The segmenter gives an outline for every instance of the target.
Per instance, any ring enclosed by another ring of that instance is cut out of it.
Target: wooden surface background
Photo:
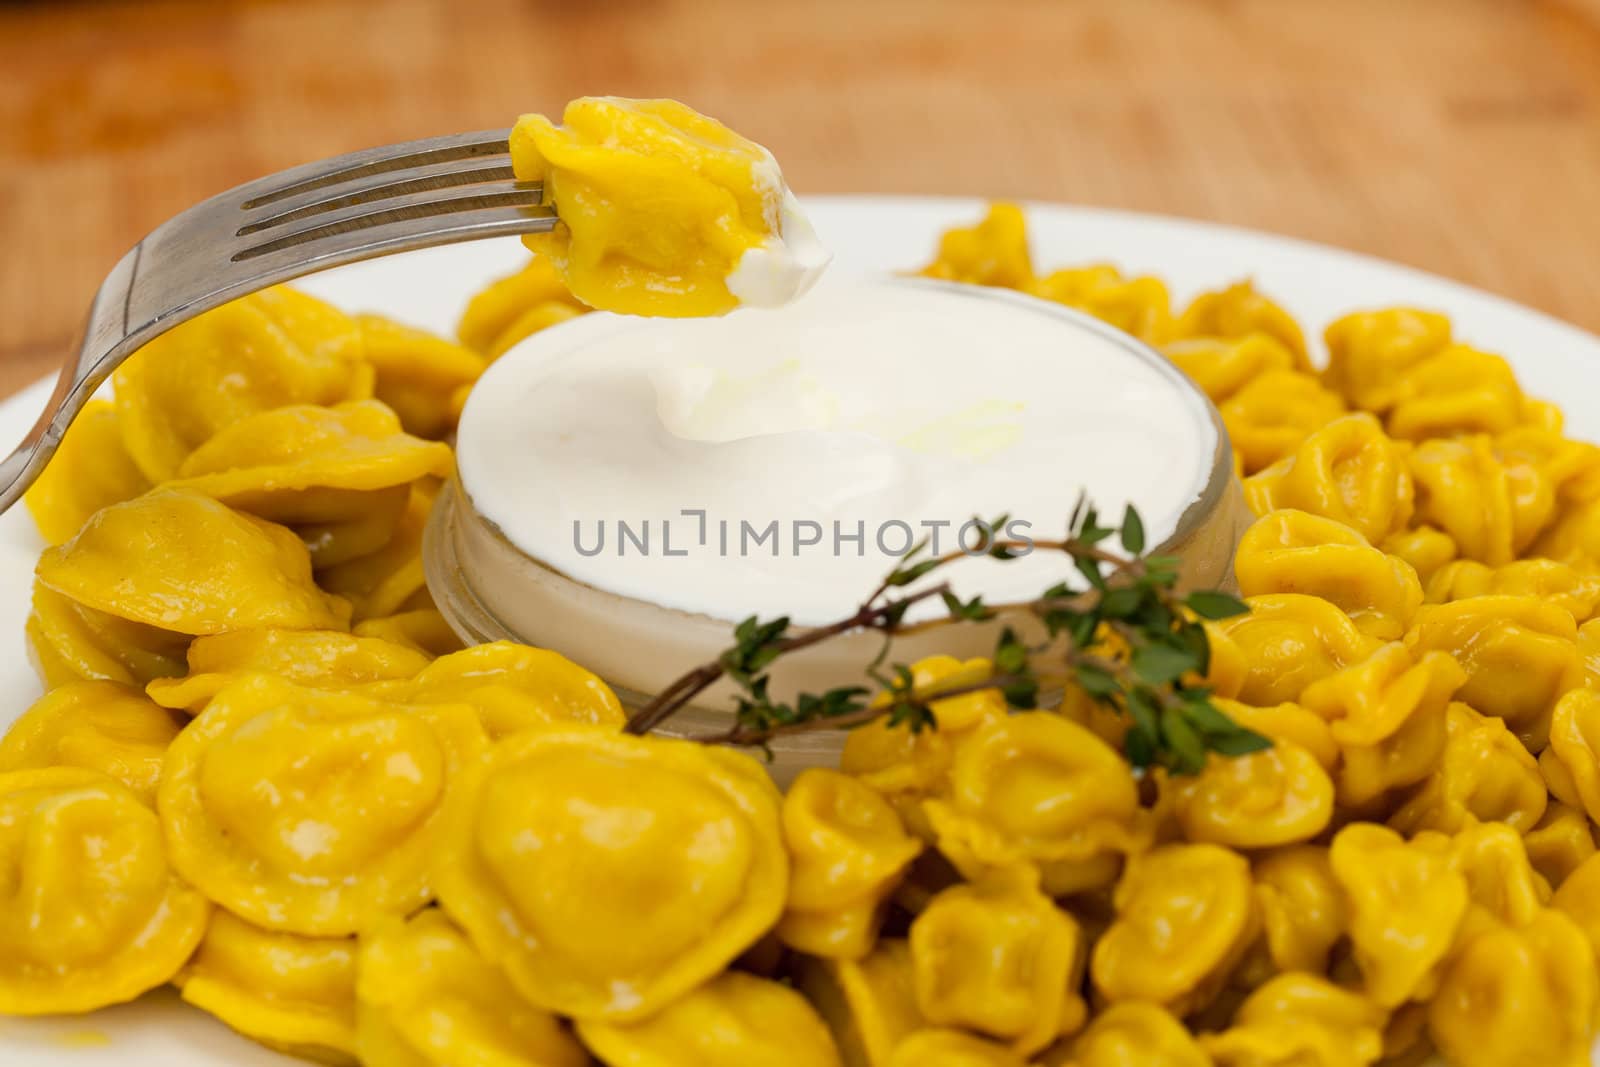
[[[61,360],[103,272],[148,229],[189,204],[234,184],[305,160],[415,136],[506,125],[522,110],[557,110],[567,98],[588,93],[678,96],[771,146],[801,192],[887,191],[1033,197],[1222,220],[1353,248],[1472,282],[1600,331],[1600,0],[300,0],[0,0],[0,395],[38,376]]]

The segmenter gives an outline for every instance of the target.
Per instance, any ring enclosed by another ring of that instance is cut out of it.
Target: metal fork
[[[435,245],[552,229],[555,214],[541,205],[542,185],[514,180],[506,129],[440,137],[371,149],[297,167],[239,186],[190,208],[153,230],[112,269],[93,301],[79,352],[65,360],[52,399],[21,445],[0,464],[0,513],[9,508],[35,481],[76,416],[114,369],[147,342],[178,324],[245,294],[332,266]]]

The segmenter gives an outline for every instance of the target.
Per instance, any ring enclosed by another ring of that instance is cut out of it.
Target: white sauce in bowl
[[[460,482],[469,504],[521,553],[581,585],[652,605],[722,620],[786,614],[805,626],[845,615],[873,588],[912,541],[937,534],[939,550],[955,549],[961,526],[975,516],[1011,515],[1014,536],[1058,537],[1081,491],[1112,520],[1131,502],[1140,510],[1151,546],[1171,537],[1214,473],[1220,437],[1204,399],[1165,361],[1120,334],[1060,307],[1016,294],[913,279],[831,279],[795,303],[773,310],[741,310],[717,319],[667,320],[593,314],[535,335],[496,362],[478,383],[463,415],[457,445]],[[1030,598],[1071,572],[1058,554],[1039,552],[1017,561],[962,560],[943,573],[967,597],[981,592],[990,603]]]

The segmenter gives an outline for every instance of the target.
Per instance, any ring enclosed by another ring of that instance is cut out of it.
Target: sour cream
[[[1118,333],[1052,304],[1017,295],[918,279],[832,279],[792,305],[711,319],[659,320],[595,314],[538,334],[497,361],[476,385],[457,438],[460,483],[473,508],[519,552],[576,583],[632,600],[719,620],[788,615],[799,625],[825,623],[850,612],[916,541],[942,552],[976,543],[975,519],[1009,515],[1008,536],[1041,539],[1059,537],[1081,493],[1113,520],[1131,503],[1141,513],[1151,546],[1171,538],[1205,492],[1219,456],[1219,431],[1203,397],[1167,362]],[[1058,553],[1038,552],[1010,563],[965,558],[943,573],[966,598],[981,593],[989,603],[1031,598],[1072,572]],[[944,611],[929,600],[925,616]]]
[[[813,287],[831,260],[831,254],[819,241],[811,224],[802,211],[797,199],[785,182],[778,166],[768,153],[768,162],[754,168],[756,183],[763,189],[770,235],[760,245],[745,250],[726,279],[729,292],[747,307],[774,308],[791,303]]]

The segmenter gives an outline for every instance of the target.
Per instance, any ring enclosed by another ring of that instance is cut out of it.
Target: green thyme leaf
[[[1200,590],[1192,592],[1186,597],[1184,603],[1197,615],[1204,619],[1218,620],[1246,614],[1251,610],[1243,601],[1226,593],[1215,591]]]
[[[1134,673],[1141,681],[1153,686],[1167,685],[1175,681],[1185,673],[1197,669],[1197,660],[1193,653],[1163,644],[1151,644],[1134,650],[1130,664]]]
[[[1134,507],[1130,503],[1125,509],[1120,536],[1122,546],[1129,553],[1136,556],[1143,552],[1145,544],[1145,534],[1141,519]]]
[[[1171,757],[1170,768],[1174,773],[1184,775],[1200,773],[1206,761],[1206,746],[1184,716],[1174,709],[1169,708],[1163,711],[1161,719],[1161,730]]]
[[[1273,743],[1271,739],[1247,728],[1238,727],[1235,732],[1209,739],[1208,743],[1211,750],[1225,756],[1236,757],[1271,748]]]
[[[893,570],[885,580],[885,584],[891,587],[901,587],[911,584],[941,565],[942,561],[938,559],[929,559],[920,561],[909,566]]]

